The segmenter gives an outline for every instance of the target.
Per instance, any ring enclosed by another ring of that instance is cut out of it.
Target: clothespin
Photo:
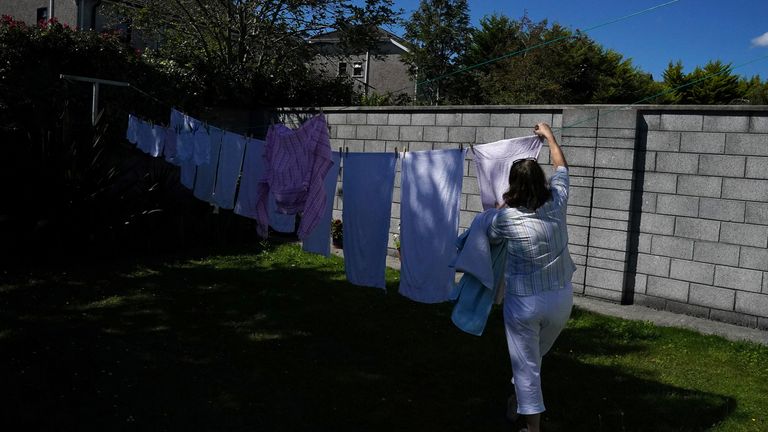
[[[398,154],[398,148],[396,147],[394,148],[395,158],[397,159],[399,157]]]
[[[475,154],[474,148],[472,143],[468,144],[470,145],[470,148],[473,154]]]
[[[463,143],[459,143],[459,149],[462,150],[463,150]]]
[[[339,148],[339,152],[340,158],[343,158],[344,156],[341,145]]]
[[[349,148],[347,147],[345,147],[345,152],[347,158],[349,154]]]

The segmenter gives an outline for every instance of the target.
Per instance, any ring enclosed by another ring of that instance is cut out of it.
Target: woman
[[[507,416],[514,421],[519,413],[525,417],[528,432],[538,432],[540,428],[540,415],[544,410],[540,376],[542,358],[551,347],[568,320],[572,306],[572,290],[571,279],[575,268],[568,251],[566,216],[569,182],[566,160],[549,126],[540,122],[533,131],[548,141],[554,173],[548,184],[542,169],[535,160],[521,160],[514,163],[509,172],[509,190],[503,195],[504,201],[488,232],[491,242],[497,243],[507,239],[507,259],[505,273],[504,321],[513,372],[514,395],[510,397]]]

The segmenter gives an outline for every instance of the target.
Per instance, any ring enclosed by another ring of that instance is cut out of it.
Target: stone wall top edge
[[[322,107],[323,112],[330,113],[357,112],[464,112],[481,111],[485,112],[500,111],[552,111],[557,112],[567,109],[598,109],[633,110],[644,112],[721,112],[725,111],[732,112],[768,112],[768,105],[640,105],[626,106],[628,105],[600,104],[580,105],[564,104],[562,105],[453,105],[431,106],[357,106],[335,107]],[[278,112],[317,112],[322,108],[316,107],[283,107],[277,109]]]

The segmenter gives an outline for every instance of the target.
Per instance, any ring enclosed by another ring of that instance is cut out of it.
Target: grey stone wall
[[[388,107],[324,109],[331,127],[332,148],[358,152],[418,151],[484,144],[502,139],[530,135],[535,124],[544,121],[553,126],[570,165],[571,185],[568,213],[570,248],[578,269],[573,278],[576,294],[627,304],[633,303],[768,330],[768,106],[731,107],[609,106],[464,106],[460,107]],[[475,215],[482,211],[471,151],[468,151],[461,201],[460,229],[468,227]],[[391,233],[395,232],[399,222],[400,178],[398,171],[392,207]],[[342,218],[343,193],[338,193],[333,217]],[[549,153],[545,146],[539,158],[549,175]]]

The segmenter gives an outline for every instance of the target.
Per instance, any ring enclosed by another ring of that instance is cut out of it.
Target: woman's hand
[[[550,126],[546,122],[542,122],[535,125],[534,129],[534,133],[539,136],[543,138],[547,139],[547,141],[552,141],[554,137],[553,133]]]
[[[539,136],[546,139],[549,147],[550,148],[551,160],[552,165],[556,168],[562,166],[568,166],[563,153],[555,138],[551,128],[547,123],[541,122],[534,127],[534,133]]]

